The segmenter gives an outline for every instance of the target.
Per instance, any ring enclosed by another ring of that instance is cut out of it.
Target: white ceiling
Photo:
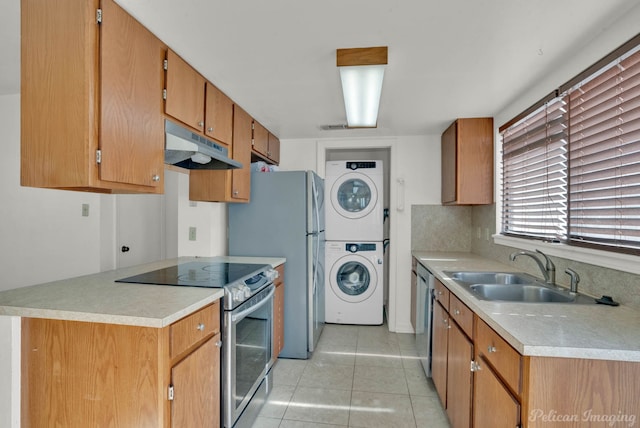
[[[455,117],[493,116],[513,102],[515,97],[540,80],[558,65],[563,55],[582,46],[638,5],[638,0],[330,0],[312,2],[303,0],[115,0],[253,116],[281,138],[316,138],[344,136],[393,136],[441,133]],[[389,64],[386,71],[377,130],[322,131],[321,125],[345,124],[339,77],[335,64],[335,49],[340,48],[378,46],[389,46]],[[19,93],[19,0],[0,0],[0,94]]]

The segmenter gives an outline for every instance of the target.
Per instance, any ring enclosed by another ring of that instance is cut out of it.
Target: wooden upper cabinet
[[[166,92],[165,113],[180,121],[186,125],[204,134],[205,126],[205,78],[200,74],[174,52],[169,49],[167,53],[166,78]]]
[[[164,137],[162,107],[163,74],[161,67],[165,49],[163,43],[111,0],[93,1],[62,0],[54,2],[43,0],[21,0],[21,184],[25,186],[57,188],[103,192],[163,193]],[[101,8],[102,22],[96,23],[96,11]]]
[[[190,170],[189,200],[197,201],[220,202],[249,202],[250,196],[250,177],[252,126],[252,118],[242,109],[238,105],[233,105],[233,145],[232,158],[242,163],[242,168],[230,170]]]
[[[232,100],[211,83],[207,82],[206,87],[205,127],[205,134],[209,137],[214,139],[224,144],[229,147],[231,147],[233,135],[233,108],[234,104]]]
[[[269,132],[268,137],[268,148],[267,155],[275,164],[279,164],[280,158],[280,140],[276,136]]]
[[[480,205],[493,203],[493,172],[494,168],[493,153],[493,118],[470,118],[468,119],[458,119],[449,126],[442,135],[441,145],[442,167],[442,203],[446,205]]]
[[[253,151],[261,155],[266,158],[268,155],[269,131],[262,125],[258,122],[254,120],[253,123],[253,136],[252,147]]]

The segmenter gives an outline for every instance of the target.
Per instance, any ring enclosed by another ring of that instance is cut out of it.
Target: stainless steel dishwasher
[[[435,277],[425,267],[418,263],[417,268],[417,288],[416,311],[416,344],[417,352],[427,377],[431,377],[431,363],[432,333],[434,290],[434,285]]]

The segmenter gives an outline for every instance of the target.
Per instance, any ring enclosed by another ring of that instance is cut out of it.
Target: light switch
[[[189,227],[189,240],[191,241],[195,241],[196,239],[196,227]]]
[[[85,204],[87,203],[83,204],[82,205],[82,216],[84,217],[88,217],[89,215],[89,204]]]

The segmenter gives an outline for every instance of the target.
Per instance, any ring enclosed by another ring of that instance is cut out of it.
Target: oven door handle
[[[242,319],[252,312],[256,311],[266,304],[273,296],[275,292],[275,289],[272,289],[264,299],[260,301],[257,305],[251,306],[251,307],[236,314],[232,314],[231,319],[232,323],[238,321]]]

